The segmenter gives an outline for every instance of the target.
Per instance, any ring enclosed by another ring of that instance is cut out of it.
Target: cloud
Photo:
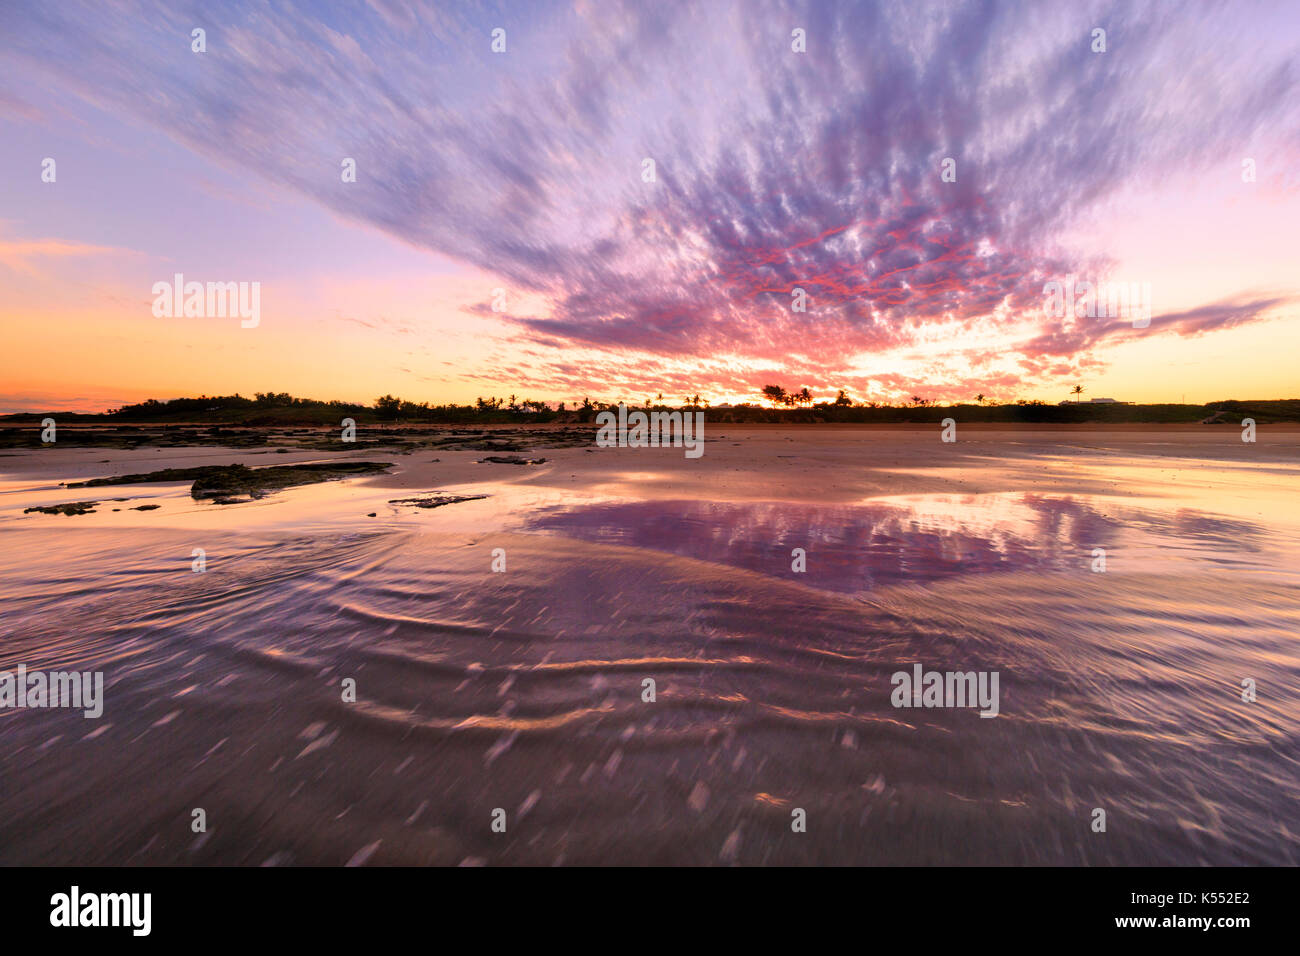
[[[63,239],[44,238],[42,239],[0,240],[0,266],[28,274],[36,274],[31,259],[102,256],[141,256],[139,251],[119,247],[98,245]]]
[[[1284,155],[1300,155],[1296,67],[1285,46],[1269,42],[1271,17],[1296,25],[1286,9],[1242,18],[1229,3],[1173,9],[1164,4],[862,3],[541,4],[482,11],[374,0],[368,6],[240,3],[220,7],[146,4],[107,11],[98,4],[20,4],[1,20],[0,54],[54,77],[97,104],[143,117],[204,154],[241,164],[338,212],[482,269],[548,305],[541,313],[509,317],[524,339],[545,348],[530,374],[586,385],[597,374],[631,386],[655,379],[747,388],[774,368],[868,384],[863,358],[916,349],[934,355],[933,374],[953,387],[1077,368],[1096,361],[1092,351],[1124,335],[1118,324],[1061,322],[1042,317],[1044,281],[1076,274],[1104,280],[1114,267],[1103,251],[1062,248],[1063,226],[1121,194],[1220,163],[1242,143],[1268,141]],[[1260,319],[1287,299],[1243,294],[1232,301],[1157,317],[1148,333],[1200,333]],[[189,29],[208,23],[208,53],[189,52]],[[574,350],[589,352],[585,375],[565,375]],[[491,54],[488,34],[507,28],[508,53]],[[357,183],[340,183],[342,157],[357,161]],[[1107,27],[1107,53],[1091,52],[1091,30]],[[795,26],[807,33],[807,54],[790,50]],[[807,295],[807,312],[790,311],[795,288]],[[940,178],[946,158],[956,162],[956,183]],[[938,329],[953,346],[948,356],[933,342]],[[641,178],[646,158],[655,160],[655,182]]]

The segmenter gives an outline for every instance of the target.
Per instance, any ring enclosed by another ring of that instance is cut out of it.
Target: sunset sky
[[[415,401],[466,402],[488,394],[571,401],[699,394],[715,403],[758,400],[763,383],[877,400],[1064,399],[1077,382],[1091,395],[1146,402],[1300,397],[1300,3],[1006,3],[522,2],[506,4],[33,2],[6,0],[0,21],[0,411],[104,408],[149,397],[264,391],[365,402],[387,392]],[[155,318],[151,286],[180,272],[187,280],[261,283],[261,324],[248,330],[229,317]],[[1043,284],[1068,278],[1151,283],[1150,327],[1119,319],[1046,316]],[[357,182],[341,181],[343,158],[356,159]],[[793,288],[806,290],[807,312],[791,312]],[[191,52],[192,29],[206,30],[206,52]],[[493,29],[505,29],[506,52],[491,51]],[[941,179],[943,159],[956,160],[956,183]],[[805,30],[807,53],[793,51],[792,30]],[[1094,28],[1105,29],[1106,52],[1092,52]],[[44,159],[56,160],[56,181],[42,182]],[[491,310],[496,288],[505,289],[506,312]]]

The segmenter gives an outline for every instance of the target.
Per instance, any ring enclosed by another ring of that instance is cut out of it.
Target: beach
[[[1252,444],[1233,426],[959,426],[952,444],[934,426],[753,426],[708,422],[699,459],[678,448],[605,448],[573,435],[554,445],[522,428],[499,430],[518,450],[384,443],[386,434],[359,428],[364,448],[330,450],[334,433],[257,447],[80,445],[72,428],[47,448],[5,448],[0,459],[0,667],[103,673],[103,716],[68,709],[0,708],[0,862],[11,864],[467,865],[784,864],[1294,865],[1300,861],[1300,588],[1300,429],[1264,426]],[[383,463],[374,473],[280,488],[230,505],[192,497],[190,480],[69,487],[65,483],[211,466],[341,463]],[[923,670],[999,675],[996,717],[969,707],[896,706],[893,675]],[[93,500],[86,514],[27,511]]]

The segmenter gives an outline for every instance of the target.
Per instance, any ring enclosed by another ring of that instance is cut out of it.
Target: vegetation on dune
[[[1239,401],[1227,400],[1198,404],[1150,403],[1085,403],[1080,399],[1085,387],[1077,384],[1069,391],[1075,400],[1057,404],[1020,399],[1012,403],[1000,403],[980,393],[974,396],[974,403],[941,404],[921,395],[912,395],[908,401],[895,404],[880,401],[854,402],[842,388],[833,401],[808,402],[804,397],[807,388],[795,394],[776,384],[763,386],[760,393],[772,408],[751,404],[714,409],[711,419],[724,422],[752,422],[913,423],[938,422],[949,416],[963,422],[1077,424],[1087,423],[1110,424],[1163,423],[1239,424],[1243,417],[1253,417],[1258,423],[1300,422],[1300,399]]]
[[[265,427],[301,427],[304,433],[294,440],[299,448],[337,449],[337,437],[320,435],[319,429],[338,429],[345,418],[361,425],[386,425],[384,432],[370,431],[358,445],[401,443],[402,430],[421,425],[456,425],[479,426],[536,424],[574,425],[594,422],[598,413],[616,408],[618,401],[543,402],[516,397],[479,397],[473,405],[415,403],[387,393],[370,405],[299,398],[287,393],[259,392],[251,399],[237,395],[148,401],[93,415],[70,413],[25,413],[0,416],[12,426],[38,424],[46,414],[53,415],[59,423],[79,426],[78,443],[135,447],[141,444],[214,444],[255,447],[266,444]],[[644,410],[706,410],[710,421],[738,423],[932,423],[953,415],[963,422],[1094,423],[1224,423],[1250,416],[1260,423],[1300,421],[1300,400],[1222,400],[1201,405],[1165,403],[1144,404],[1083,402],[1081,384],[1069,390],[1073,401],[1052,404],[1037,400],[1002,402],[977,393],[970,403],[943,404],[919,394],[897,403],[855,400],[842,388],[833,400],[816,399],[806,385],[794,390],[772,383],[759,389],[760,402],[715,405],[695,393],[680,403],[665,403],[662,393],[640,406]],[[438,442],[488,451],[518,450],[518,444],[500,444],[486,431],[472,435],[439,437]],[[40,446],[39,428],[0,428],[0,447]],[[147,426],[161,426],[161,433],[145,434]],[[100,432],[92,432],[84,425],[101,425]]]

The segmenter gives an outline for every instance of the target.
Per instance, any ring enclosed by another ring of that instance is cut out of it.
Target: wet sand
[[[483,464],[484,450],[347,451],[191,448],[41,448],[0,456],[0,668],[103,670],[107,701],[98,721],[60,710],[0,710],[0,863],[466,864],[789,863],[1294,864],[1300,860],[1299,508],[1300,430],[1264,426],[1252,445],[1234,428],[959,428],[957,444],[941,443],[938,428],[707,426],[705,456],[687,460],[680,449],[528,448],[544,465]],[[390,473],[280,490],[258,501],[225,506],[192,499],[185,482],[69,489],[58,483],[169,468],[392,459]],[[965,710],[892,707],[890,675],[918,661],[928,669],[999,671],[1003,697],[996,720]],[[429,509],[391,501],[434,492],[488,496]],[[98,498],[93,515],[22,514],[25,508]],[[1257,680],[1259,700],[1241,702],[1242,678]],[[1107,833],[1089,828],[1096,807],[1108,809]],[[807,833],[791,832],[794,809],[807,811]],[[192,809],[202,807],[209,831],[191,831]],[[344,678],[357,681],[357,701],[340,699]],[[792,571],[792,549],[805,549],[807,571]],[[191,570],[193,548],[205,550],[207,570]],[[495,809],[506,811],[506,833],[490,829]],[[504,549],[506,571],[493,571],[493,549]]]
[[[1037,427],[961,425],[957,443],[944,444],[936,427],[824,425],[798,428],[709,424],[705,456],[687,460],[680,449],[601,449],[590,443],[526,451],[549,458],[545,466],[476,464],[488,454],[481,450],[424,450],[398,456],[390,474],[360,483],[365,487],[403,490],[494,481],[650,499],[689,498],[741,500],[854,501],[869,496],[915,493],[1067,490],[1124,495],[1135,492],[1123,479],[1104,479],[1100,485],[1071,465],[1087,457],[1165,459],[1191,478],[1199,468],[1218,463],[1291,465],[1300,462],[1300,425],[1274,425],[1261,428],[1257,443],[1243,443],[1238,428],[1217,426]],[[20,479],[22,488],[42,479],[49,485],[133,472],[239,463],[253,468],[308,462],[382,459],[385,444],[341,451],[249,449],[210,445],[158,448],[77,447],[71,437],[66,444],[0,453],[0,473],[8,483]],[[503,438],[530,430],[501,428],[490,432]]]

